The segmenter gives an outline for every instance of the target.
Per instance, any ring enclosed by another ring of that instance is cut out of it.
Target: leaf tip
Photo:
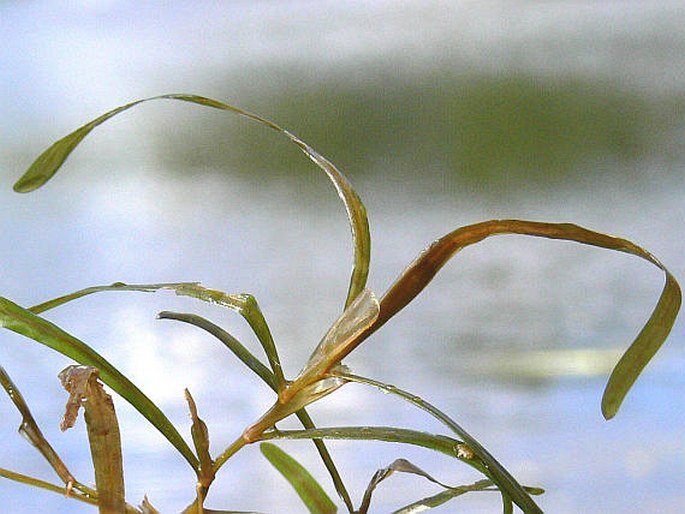
[[[601,408],[602,414],[605,420],[608,421],[615,417],[618,411],[620,405],[615,402],[607,400],[606,394],[602,401]]]
[[[39,188],[43,182],[23,176],[13,185],[14,192],[21,193],[26,193],[31,192]]]

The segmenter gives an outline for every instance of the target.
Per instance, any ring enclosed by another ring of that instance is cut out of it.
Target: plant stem
[[[225,462],[247,444],[248,442],[241,433],[241,435],[214,460],[214,471],[215,473],[222,467]]]

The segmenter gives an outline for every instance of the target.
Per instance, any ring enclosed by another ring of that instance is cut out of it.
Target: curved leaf
[[[641,331],[615,367],[605,389],[602,401],[602,411],[605,418],[610,419],[616,414],[624,398],[641,372],[661,346],[670,332],[681,305],[681,290],[675,278],[652,254],[628,240],[593,231],[571,223],[549,223],[520,220],[492,220],[460,228],[435,241],[418,256],[404,271],[380,300],[380,314],[376,322],[361,335],[357,344],[367,337],[403,308],[428,285],[440,269],[460,250],[494,235],[515,234],[572,241],[635,255],[648,261],[663,271],[666,278],[665,285],[655,309]]]
[[[492,482],[488,480],[481,480],[470,485],[459,486],[450,488],[435,495],[427,498],[422,499],[393,512],[392,514],[416,514],[437,507],[458,496],[475,491],[484,491],[489,490],[492,486]]]
[[[126,284],[122,282],[116,282],[110,285],[89,287],[42,303],[29,308],[30,311],[37,314],[91,294],[109,291],[121,291],[154,292],[161,290],[173,290],[177,295],[195,298],[199,300],[231,309],[239,313],[249,324],[264,349],[275,376],[276,384],[280,387],[285,381],[277,350],[267,323],[254,297],[247,294],[228,294],[218,290],[207,288],[196,282],[163,283],[149,284]]]
[[[352,233],[354,251],[352,276],[351,276],[345,306],[349,305],[364,287],[368,276],[370,257],[370,235],[366,210],[361,200],[345,176],[326,158],[298,137],[271,121],[228,104],[212,99],[196,95],[182,94],[167,94],[138,100],[116,108],[89,122],[56,142],[41,154],[18,181],[14,184],[14,191],[23,193],[32,191],[40,187],[53,177],[71,153],[92,130],[112,117],[141,103],[153,100],[177,100],[235,113],[259,123],[286,136],[322,170],[328,175],[345,206]]]
[[[335,505],[320,485],[305,468],[285,452],[275,445],[267,443],[261,443],[260,449],[269,462],[285,477],[295,490],[307,507],[310,513],[315,514],[334,514],[337,510]]]
[[[440,486],[445,489],[453,489],[453,488],[439,481],[423,470],[406,459],[400,458],[394,461],[389,465],[384,468],[378,469],[368,484],[363,497],[361,505],[357,512],[360,514],[367,514],[373,493],[380,483],[396,473],[407,473],[416,475],[421,477]],[[485,481],[488,485],[492,485],[490,481]]]
[[[163,311],[158,314],[158,319],[167,319],[179,321],[193,325],[206,331],[215,337],[225,345],[233,354],[270,387],[277,392],[278,388],[273,372],[268,368],[241,343],[229,333],[220,327],[208,320],[200,316],[194,314]]]
[[[526,514],[539,514],[543,512],[525,490],[504,466],[499,463],[479,442],[457,423],[440,410],[421,398],[395,386],[340,370],[336,374],[346,380],[369,385],[377,388],[384,392],[398,396],[406,401],[428,413],[451,430],[463,440],[463,444],[452,447],[455,455],[479,470],[494,482],[500,490],[505,507],[513,500]]]
[[[88,295],[100,292],[113,291],[155,292],[159,290],[174,290],[187,285],[200,285],[196,283],[167,283],[145,284],[126,284],[122,282],[116,282],[109,285],[95,286],[82,289],[41,303],[30,307],[28,310],[35,314],[39,314],[55,308]]]
[[[208,288],[196,283],[182,283],[173,288],[177,295],[187,296],[232,309],[245,319],[257,337],[265,352],[279,389],[285,382],[279,355],[269,327],[255,298],[249,294],[228,294],[221,291]]]
[[[340,440],[380,441],[413,445],[442,453],[448,456],[458,458],[479,470],[483,469],[477,460],[464,459],[457,455],[456,448],[463,442],[447,436],[433,434],[405,428],[378,426],[354,426],[346,427],[337,427],[316,428],[301,430],[278,430],[266,431],[258,437],[257,441],[279,440],[321,439]]]
[[[628,392],[642,371],[659,349],[668,336],[674,323],[682,301],[680,288],[676,280],[670,272],[663,268],[666,276],[666,282],[658,302],[650,318],[629,348],[618,361],[611,374],[602,399],[602,411],[605,418],[610,419],[614,417]]]
[[[36,341],[68,357],[81,364],[95,367],[99,370],[102,381],[114,390],[142,414],[183,456],[194,469],[198,470],[198,460],[176,429],[158,407],[150,399],[103,357],[87,345],[49,321],[36,315],[5,298],[0,298],[0,325]]]
[[[91,131],[99,125],[116,115],[144,101],[138,100],[116,108],[100,116],[59,140],[52,145],[39,156],[17,182],[13,185],[14,191],[23,193],[35,190],[52,178],[72,152]]]

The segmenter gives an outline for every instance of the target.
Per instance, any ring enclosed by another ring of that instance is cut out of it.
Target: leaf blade
[[[542,510],[537,505],[528,493],[506,468],[496,460],[494,456],[461,426],[440,410],[425,400],[393,385],[388,384],[369,378],[342,371],[337,374],[349,381],[370,385],[390,394],[398,396],[408,402],[426,412],[446,426],[462,439],[466,446],[458,446],[454,448],[457,458],[461,452],[464,461],[478,469],[495,483],[501,492],[505,507],[512,500],[525,512],[531,514],[541,514]],[[466,455],[472,453],[475,457]],[[483,466],[478,466],[478,460]]]
[[[608,380],[602,399],[601,408],[605,419],[611,419],[616,415],[624,399],[642,371],[652,359],[668,336],[674,324],[682,302],[682,294],[677,282],[671,273],[666,270],[666,283],[656,306],[648,321],[630,346],[616,364]]]
[[[418,256],[402,273],[380,300],[380,314],[377,320],[360,338],[360,342],[374,332],[402,309],[430,283],[441,268],[459,251],[494,235],[514,234],[570,241],[634,255],[648,261],[664,272],[666,279],[660,300],[639,334],[634,340],[614,369],[605,389],[602,401],[602,413],[606,419],[611,419],[618,411],[622,402],[642,371],[666,340],[676,319],[682,300],[682,293],[676,280],[666,267],[648,251],[628,240],[598,232],[571,223],[550,223],[511,219],[507,220],[492,220],[462,227],[435,241]]]
[[[371,241],[366,208],[347,178],[336,166],[312,147],[295,135],[270,120],[223,102],[198,95],[184,94],[166,94],[137,100],[115,108],[87,123],[53,144],[38,157],[14,185],[14,191],[25,193],[40,188],[54,176],[74,150],[93,129],[113,117],[139,104],[155,100],[177,100],[233,113],[261,124],[284,135],[315,163],[330,179],[344,205],[352,233],[353,253],[353,266],[345,306],[349,305],[365,286],[369,270]]]
[[[113,109],[91,121],[54,143],[39,156],[17,182],[13,186],[14,192],[25,193],[34,191],[43,185],[53,177],[73,151],[92,130],[114,116],[146,100],[138,100]]]
[[[307,507],[311,514],[334,514],[337,510],[335,505],[318,483],[306,469],[293,458],[277,446],[269,443],[260,443],[260,450],[265,457],[288,481],[295,490]]]

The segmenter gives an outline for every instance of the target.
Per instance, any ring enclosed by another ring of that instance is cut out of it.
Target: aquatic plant
[[[0,324],[72,359],[76,363],[60,373],[60,380],[69,394],[61,427],[64,431],[75,423],[79,409],[83,407],[95,477],[95,488],[77,480],[44,436],[11,376],[0,366],[0,381],[21,416],[20,431],[41,453],[63,483],[54,484],[0,467],[0,476],[32,486],[69,495],[72,499],[96,505],[101,513],[152,513],[156,510],[146,497],[138,507],[126,503],[120,433],[112,399],[104,386],[117,393],[158,430],[196,473],[195,497],[183,513],[224,512],[205,508],[204,503],[216,476],[238,451],[250,444],[260,443],[262,453],[289,481],[311,513],[335,513],[338,508],[316,479],[273,442],[308,438],[314,444],[343,506],[350,513],[367,513],[376,487],[394,473],[413,473],[441,486],[443,491],[399,508],[398,513],[418,512],[435,507],[469,492],[491,490],[500,493],[504,513],[513,512],[514,505],[527,513],[543,512],[532,497],[542,493],[542,489],[521,485],[476,438],[445,413],[422,398],[398,387],[353,373],[342,361],[358,346],[407,305],[431,282],[442,267],[459,251],[494,235],[513,234],[564,240],[632,254],[660,268],[666,277],[663,291],[647,322],[612,370],[602,398],[601,409],[605,419],[614,417],[635,381],[668,336],[680,308],[681,292],[676,280],[654,255],[628,240],[590,230],[571,223],[550,223],[512,219],[486,221],[455,229],[426,247],[380,298],[366,287],[370,263],[370,234],[366,210],[356,191],[334,164],[294,134],[264,118],[219,101],[195,95],[173,94],[138,100],[109,111],[51,145],[34,162],[14,186],[15,192],[31,192],[49,181],[73,151],[91,131],[114,116],[144,102],[154,100],[175,100],[235,113],[274,130],[289,139],[327,175],[344,204],[352,233],[353,265],[343,310],[294,379],[285,379],[277,346],[256,299],[248,294],[229,294],[194,283],[115,284],[90,287],[26,308],[0,297]],[[275,393],[274,405],[253,422],[217,455],[210,455],[208,429],[189,390],[184,391],[191,419],[191,446],[162,411],[127,376],[94,349],[42,316],[45,312],[85,296],[107,291],[151,292],[167,290],[232,310],[242,316],[255,334],[265,354],[266,363],[224,329],[195,314],[164,311],[158,317],[191,324],[212,334]],[[449,456],[481,473],[483,478],[469,485],[447,486],[405,459],[398,459],[375,473],[358,505],[354,503],[324,441],[333,439],[385,441],[418,446]],[[351,382],[363,384],[397,396],[441,422],[446,433],[435,434],[399,427],[365,426],[317,428],[305,408]],[[277,423],[294,414],[304,427],[299,430],[279,430]]]

